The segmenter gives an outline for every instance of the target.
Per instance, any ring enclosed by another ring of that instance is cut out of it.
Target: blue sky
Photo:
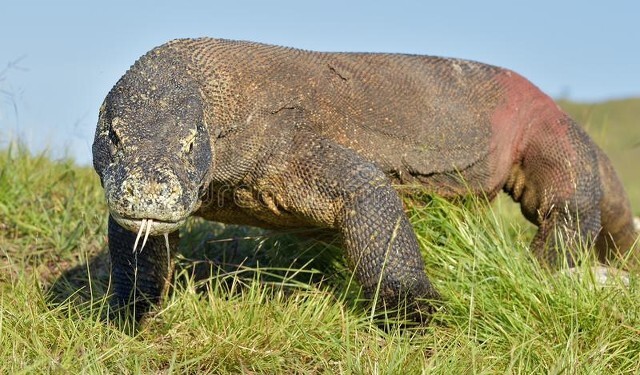
[[[579,1],[546,0],[510,1],[348,1],[199,1],[63,1],[3,0],[0,11],[0,147],[6,146],[8,138],[18,134],[35,152],[47,146],[55,157],[66,154],[83,163],[89,163],[98,108],[110,88],[138,57],[151,48],[173,38],[207,36],[249,40],[324,51],[367,51],[415,53],[467,58],[510,68],[524,75],[550,95],[582,101],[596,101],[640,95],[640,2],[635,0]]]

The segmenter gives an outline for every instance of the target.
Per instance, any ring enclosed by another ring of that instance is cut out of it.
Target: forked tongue
[[[136,250],[139,242],[139,240],[142,236],[143,231],[145,231],[145,233],[142,244],[140,250],[141,251],[143,250],[145,246],[152,228],[153,223],[153,219],[142,219],[142,224],[141,222],[140,228],[137,234],[132,251],[135,253]],[[167,244],[168,242],[168,236],[167,238]]]

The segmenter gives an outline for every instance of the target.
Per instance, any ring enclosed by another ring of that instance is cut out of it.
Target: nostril
[[[166,196],[170,195],[171,191],[170,187],[166,184],[163,184],[162,186],[161,184],[161,188],[159,193],[164,196]]]

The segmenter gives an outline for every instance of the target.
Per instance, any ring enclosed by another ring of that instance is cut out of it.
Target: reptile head
[[[200,205],[199,196],[207,184],[207,175],[212,161],[212,151],[208,130],[204,120],[203,103],[199,89],[187,66],[175,53],[160,47],[144,56],[120,79],[107,96],[100,110],[98,124],[93,146],[94,167],[101,179],[110,213],[121,226],[132,231],[138,231],[148,218],[155,224],[147,229],[152,236],[175,231]]]

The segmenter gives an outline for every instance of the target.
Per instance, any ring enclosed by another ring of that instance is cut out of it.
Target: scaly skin
[[[391,184],[418,185],[433,193],[449,197],[477,194],[493,198],[502,189],[520,203],[524,215],[540,228],[531,246],[540,259],[553,265],[563,256],[573,264],[572,254],[559,254],[556,245],[557,234],[594,241],[603,262],[627,251],[636,239],[628,199],[608,159],[573,120],[527,80],[509,70],[464,60],[393,54],[320,53],[252,43],[210,39],[174,40],[147,53],[116,83],[102,106],[94,144],[94,165],[104,186],[110,212],[109,247],[113,263],[114,305],[134,307],[139,320],[160,298],[169,277],[162,233],[173,232],[171,244],[175,247],[177,227],[191,214],[215,221],[272,228],[317,227],[332,230],[341,236],[348,259],[369,298],[378,297],[378,304],[393,306],[406,302],[422,314],[430,309],[421,299],[438,297],[426,276],[416,237],[403,211],[401,200]],[[132,252],[135,236],[143,219],[155,220],[145,249]]]

